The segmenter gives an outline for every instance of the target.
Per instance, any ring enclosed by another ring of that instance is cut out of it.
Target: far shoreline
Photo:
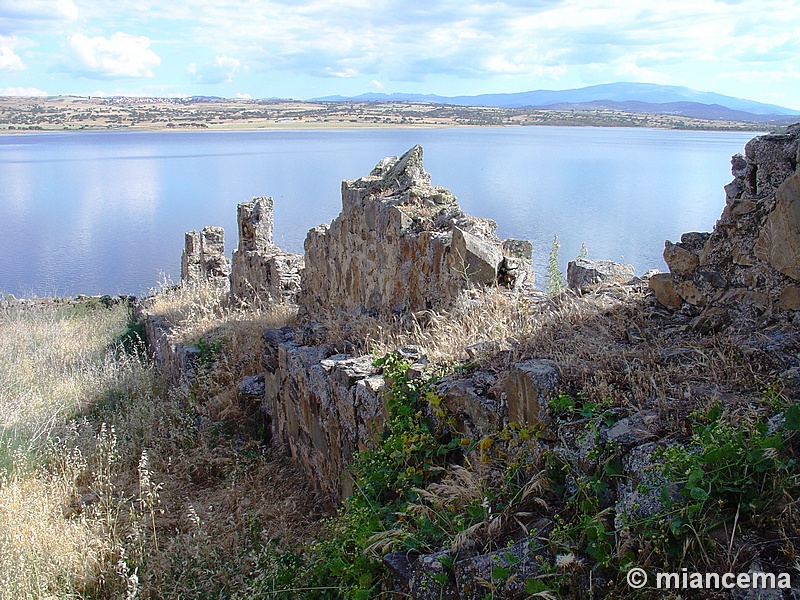
[[[786,123],[762,123],[751,121],[728,121],[668,114],[629,113],[605,109],[580,109],[502,108],[463,106],[417,102],[363,102],[349,101],[324,102],[281,100],[130,98],[91,98],[70,96],[33,98],[15,97],[0,97],[0,134],[119,131],[159,132],[170,131],[280,131],[304,130],[385,129],[499,128],[542,126],[577,127],[647,128],[664,130],[765,132],[785,129]]]

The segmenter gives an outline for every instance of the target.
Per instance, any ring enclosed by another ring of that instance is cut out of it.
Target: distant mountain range
[[[463,106],[479,106],[503,108],[543,108],[563,110],[593,110],[604,109],[643,114],[673,114],[708,119],[738,121],[786,123],[794,121],[800,112],[780,106],[756,102],[709,92],[701,92],[684,87],[639,83],[613,83],[559,91],[543,90],[515,93],[449,97],[433,95],[396,93],[392,94],[368,93],[353,97],[331,96],[311,99],[315,101],[369,101],[380,102],[403,101],[422,102]]]

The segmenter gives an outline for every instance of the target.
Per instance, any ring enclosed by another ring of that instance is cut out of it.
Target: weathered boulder
[[[460,600],[462,597],[453,579],[449,574],[447,566],[453,561],[448,551],[441,551],[437,553],[419,556],[411,565],[409,571],[408,596],[417,600]]]
[[[796,281],[800,281],[800,173],[796,172],[782,183],[776,193],[775,207],[770,213],[760,233],[754,249],[755,256],[769,263],[773,268]]]
[[[480,600],[487,597],[487,589],[497,589],[502,598],[517,599],[521,600],[530,597],[525,588],[525,580],[541,575],[541,566],[535,557],[541,547],[524,540],[497,551],[456,561],[453,566],[453,571],[456,588],[459,593],[459,598],[466,600]],[[498,576],[498,571],[502,572],[502,577]]]
[[[653,410],[645,410],[633,414],[618,421],[606,430],[603,431],[603,437],[607,440],[617,443],[623,446],[633,446],[640,445],[656,436],[658,432],[659,414]]]
[[[680,308],[682,300],[676,292],[672,274],[668,273],[658,273],[652,275],[649,279],[648,284],[649,288],[655,293],[656,300],[664,307],[674,310]]]
[[[679,244],[673,244],[666,240],[663,257],[671,272],[680,276],[687,276],[692,274],[699,265],[699,259],[698,255]]]
[[[782,309],[796,311],[800,310],[800,286],[792,284],[785,287],[780,296],[778,302],[778,306]]]
[[[237,390],[240,402],[246,402],[259,401],[263,400],[265,391],[264,378],[264,373],[259,373],[261,374],[245,377],[237,386]]]
[[[498,399],[489,396],[485,385],[481,387],[480,383],[490,377],[494,383],[494,377],[490,374],[478,372],[467,378],[456,376],[446,377],[437,384],[436,391],[451,417],[455,419],[458,430],[464,432],[473,439],[479,439],[498,430],[502,427],[505,410]]]
[[[453,227],[451,252],[455,255],[456,263],[466,278],[477,283],[486,284],[494,284],[497,280],[498,270],[503,260],[503,255],[499,248],[483,240],[477,236],[469,233],[457,227]]]
[[[590,260],[583,258],[579,258],[568,263],[567,274],[567,283],[570,288],[583,291],[594,285],[603,282],[614,282],[627,283],[635,277],[634,266],[627,264],[622,264],[607,260]]]
[[[549,400],[554,397],[561,382],[559,369],[554,361],[543,359],[534,359],[512,365],[506,380],[506,389],[508,409],[508,420],[523,425],[531,425],[539,429],[543,438],[548,439],[554,439],[555,431],[553,427],[553,421],[549,405]]]

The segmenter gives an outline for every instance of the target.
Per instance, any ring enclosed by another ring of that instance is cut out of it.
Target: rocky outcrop
[[[207,226],[200,232],[193,230],[185,233],[185,244],[181,261],[181,282],[187,284],[198,283],[202,281],[207,281],[217,284],[227,284],[227,280],[230,274],[230,264],[225,255],[224,244],[224,229],[217,226]]]
[[[736,154],[731,161],[734,180],[725,187],[726,205],[712,233],[686,233],[678,243],[666,242],[663,256],[671,273],[652,278],[649,283],[661,304],[671,309],[684,308],[697,316],[692,326],[701,331],[716,331],[740,317],[757,317],[777,311],[797,311],[800,307],[800,209],[800,172],[798,168],[800,128],[798,124],[789,127],[785,134],[771,134],[755,138],[746,145],[744,155]]]
[[[285,252],[273,244],[273,199],[269,197],[259,197],[247,202],[239,204],[237,208],[237,219],[239,235],[239,246],[233,253],[233,263],[230,276],[231,296],[237,301],[261,305],[284,301],[294,302],[299,292],[304,261],[302,256]]]
[[[461,211],[454,195],[444,188],[432,186],[422,163],[422,147],[416,146],[399,158],[391,157],[382,160],[367,177],[342,183],[342,212],[332,223],[310,230],[305,242],[306,269],[303,274],[301,302],[312,315],[328,312],[400,312],[447,306],[469,285],[501,285],[516,289],[534,280],[530,265],[531,249],[530,243],[512,240],[501,241],[495,234],[496,225],[492,220],[470,217]]]

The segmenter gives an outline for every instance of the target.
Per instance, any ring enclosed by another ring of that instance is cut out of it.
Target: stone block
[[[478,439],[497,431],[502,427],[503,419],[503,412],[498,401],[479,392],[470,377],[466,379],[446,378],[436,386],[436,390],[449,414],[453,416],[458,424],[458,429],[474,439]]]
[[[785,287],[780,296],[778,302],[778,306],[782,309],[796,311],[800,310],[800,286],[794,284],[790,284]]]
[[[470,281],[481,284],[491,284],[497,282],[498,270],[503,260],[503,255],[499,248],[470,233],[454,226],[453,230],[451,251],[456,261],[455,269],[467,277]]]
[[[532,257],[532,246],[531,241],[508,238],[501,243],[501,250],[504,256],[514,258],[522,259],[530,261]]]
[[[555,362],[543,359],[533,359],[528,361],[512,365],[506,380],[506,389],[508,409],[508,420],[523,425],[531,425],[540,429],[545,439],[554,439],[556,434],[549,406],[549,400],[554,397],[561,382],[560,372]]]
[[[603,437],[608,440],[626,446],[636,446],[656,437],[658,430],[659,416],[657,412],[653,410],[644,410],[636,413],[620,420],[603,432]]]
[[[594,285],[603,282],[614,282],[627,283],[635,277],[634,266],[627,264],[622,264],[606,260],[590,260],[582,258],[578,258],[568,263],[567,276],[567,283],[570,288],[583,291]]]
[[[465,600],[482,600],[488,596],[486,582],[491,582],[496,588],[500,598],[528,598],[525,588],[525,580],[542,574],[540,563],[535,557],[539,548],[526,540],[496,551],[459,560],[453,566],[453,573],[459,598]],[[510,576],[499,580],[492,577],[494,570],[499,567],[508,571]]]
[[[689,280],[690,281],[680,281],[676,283],[674,288],[677,295],[688,303],[694,306],[704,306],[707,301],[706,297],[693,281]]]
[[[690,276],[699,265],[699,257],[694,253],[676,244],[666,241],[663,257],[669,268],[671,273],[680,276]]]
[[[692,329],[704,334],[716,333],[720,331],[731,322],[730,312],[725,308],[712,306],[707,308],[690,323]]]
[[[776,194],[776,200],[775,207],[768,217],[759,235],[755,248],[755,255],[759,258],[766,261],[778,271],[795,280],[800,281],[800,173],[796,173],[780,185]]]

